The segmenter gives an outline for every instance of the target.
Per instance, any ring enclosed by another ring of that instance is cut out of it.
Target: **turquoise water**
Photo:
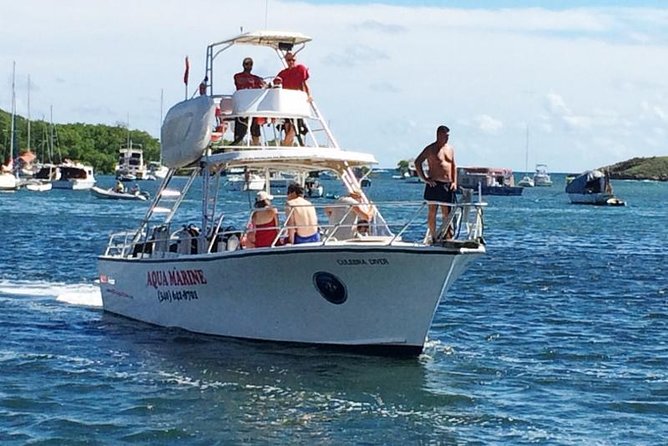
[[[564,175],[553,175],[554,187],[527,189],[521,197],[489,197],[485,218],[488,255],[473,263],[438,309],[423,356],[411,360],[361,356],[315,349],[220,339],[150,326],[103,313],[95,286],[96,256],[104,250],[108,233],[135,226],[147,203],[97,200],[85,192],[0,193],[2,254],[0,265],[0,444],[509,444],[574,445],[663,444],[668,436],[668,293],[666,242],[668,238],[668,183],[613,181],[614,190],[629,206],[612,208],[571,205],[563,191]],[[369,194],[376,201],[420,198],[423,187],[390,179],[388,174],[374,178]],[[247,197],[238,193],[228,195],[242,207]],[[333,182],[323,181],[329,193],[338,192]],[[185,203],[196,217],[195,202]],[[113,184],[111,177],[101,178],[102,184]],[[156,183],[141,183],[144,188],[156,188]]]

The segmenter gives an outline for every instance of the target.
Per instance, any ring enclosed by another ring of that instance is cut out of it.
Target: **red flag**
[[[188,85],[189,72],[190,66],[188,56],[186,56],[185,59],[185,65],[184,80],[184,84]]]

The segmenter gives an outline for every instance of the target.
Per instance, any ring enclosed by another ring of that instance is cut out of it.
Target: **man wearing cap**
[[[306,93],[309,101],[311,101],[311,93],[307,81],[309,78],[309,72],[307,67],[301,64],[296,64],[296,56],[291,52],[287,52],[284,57],[287,67],[278,73],[277,78],[281,79],[283,89],[301,90]],[[292,146],[294,142],[295,132],[294,124],[291,119],[285,122],[285,139],[281,141],[281,145]]]
[[[255,209],[251,216],[251,228],[248,232],[248,243],[254,247],[271,247],[278,235],[279,229],[278,227],[279,223],[278,212],[276,208],[272,206],[271,202],[274,197],[265,191],[260,191],[256,194],[255,205]]]
[[[249,57],[243,58],[243,71],[235,74],[234,77],[235,86],[237,90],[249,89],[264,88],[265,84],[262,78],[251,73],[253,66],[253,59]],[[233,145],[241,142],[247,133],[248,123],[248,118],[236,118],[234,132],[234,140]],[[260,128],[256,118],[252,118],[251,129],[252,145],[260,145]]]
[[[418,175],[425,183],[424,199],[431,202],[438,202],[450,204],[456,203],[457,175],[454,154],[454,147],[448,144],[449,138],[449,130],[447,126],[442,125],[437,128],[436,141],[425,147],[415,160],[415,165]],[[433,242],[437,238],[436,227],[436,216],[439,205],[430,203],[428,207],[428,226],[430,236]],[[447,221],[450,209],[449,205],[440,205],[444,224]],[[446,239],[452,238],[451,228],[449,226],[446,233]],[[428,165],[428,177],[423,168],[424,160]]]

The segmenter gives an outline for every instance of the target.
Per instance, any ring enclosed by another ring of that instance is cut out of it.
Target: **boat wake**
[[[100,291],[97,286],[90,284],[70,284],[35,281],[16,281],[0,280],[0,295],[4,295],[22,297],[54,297],[57,301],[73,305],[100,308],[102,307],[102,303]]]

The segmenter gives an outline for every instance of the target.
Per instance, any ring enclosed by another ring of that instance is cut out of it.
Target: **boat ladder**
[[[140,226],[134,236],[134,242],[138,242],[142,238],[147,239],[149,235],[148,227],[151,222],[154,222],[157,216],[163,216],[162,225],[169,225],[175,212],[178,208],[193,183],[200,173],[201,168],[195,168],[188,179],[180,189],[171,189],[167,187],[170,183],[176,171],[175,169],[170,169],[168,174],[163,180],[156,194],[156,197],[151,204],[144,217]]]

